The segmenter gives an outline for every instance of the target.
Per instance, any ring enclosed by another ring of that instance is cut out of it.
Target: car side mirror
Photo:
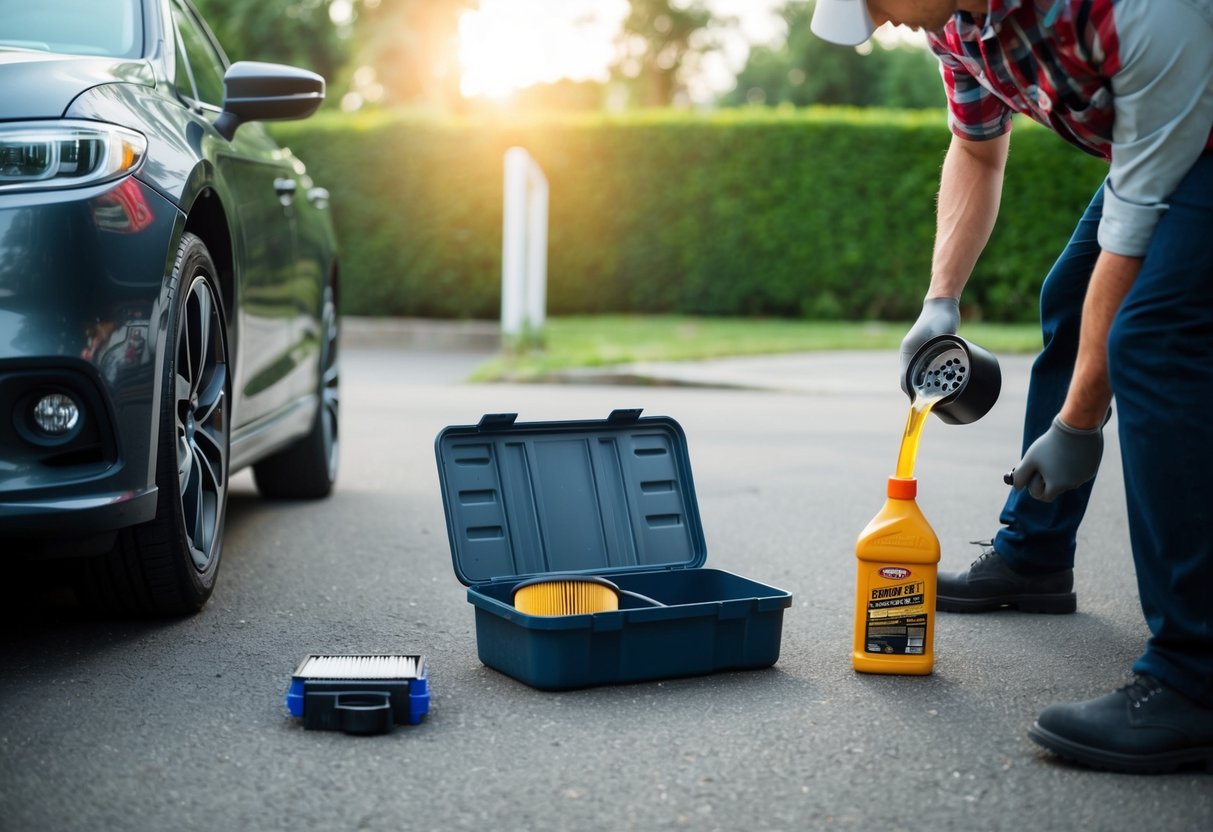
[[[324,100],[326,83],[321,75],[299,68],[271,63],[240,61],[231,65],[224,76],[225,97],[222,111],[214,124],[217,131],[230,142],[240,124],[250,121],[303,119],[313,114]]]

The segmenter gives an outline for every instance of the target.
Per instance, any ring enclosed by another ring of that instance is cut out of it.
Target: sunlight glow
[[[354,9],[353,0],[332,0],[329,6],[329,16],[332,22],[338,26],[348,26],[353,22],[354,16]]]
[[[514,91],[536,83],[549,83],[562,79],[606,81],[608,64],[614,56],[614,37],[628,11],[628,0],[481,0],[478,9],[465,12],[459,23],[459,58],[463,71],[460,87],[465,97],[486,96],[501,99],[508,98]]]
[[[459,61],[462,69],[460,90],[466,98],[488,97],[505,103],[515,91],[539,83],[551,83],[561,79],[606,81],[610,77],[608,67],[619,57],[616,44],[629,11],[629,0],[480,0],[477,8],[465,12],[459,20]],[[718,16],[734,18],[738,27],[719,30],[721,49],[705,55],[695,75],[687,79],[691,101],[709,101],[718,94],[733,87],[735,74],[743,68],[751,45],[780,42],[782,25],[775,12],[786,0],[707,0],[707,4]],[[926,45],[923,33],[886,25],[878,30],[872,40],[888,48],[903,43]],[[342,9],[353,0],[334,0],[330,10]],[[360,0],[367,5],[380,0]],[[871,42],[862,49],[870,52]]]

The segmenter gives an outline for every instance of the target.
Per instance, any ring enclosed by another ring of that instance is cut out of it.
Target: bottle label
[[[925,651],[925,643],[929,614],[925,601],[925,583],[919,579],[895,584],[884,583],[870,588],[865,635],[865,652],[887,655],[922,655]],[[888,573],[887,569],[880,574]]]

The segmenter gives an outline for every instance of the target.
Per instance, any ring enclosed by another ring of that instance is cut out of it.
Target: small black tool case
[[[554,690],[771,666],[779,657],[783,611],[792,604],[790,593],[720,570],[704,568],[706,549],[683,429],[668,417],[641,417],[638,410],[614,410],[607,419],[520,423],[514,414],[488,414],[477,425],[445,427],[436,438],[436,453],[454,569],[474,607],[479,658],[485,664],[536,688]],[[624,591],[618,611],[552,616],[529,615],[513,607],[513,589],[521,582],[552,573],[605,577]],[[645,595],[664,606],[651,606],[625,593]]]

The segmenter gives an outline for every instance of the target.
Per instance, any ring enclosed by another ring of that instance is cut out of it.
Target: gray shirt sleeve
[[[1102,249],[1128,256],[1144,255],[1158,221],[1167,208],[1165,201],[1202,153],[1213,129],[1213,0],[1123,0],[1113,7],[1120,66],[1111,76],[1115,115],[1110,169],[1098,239]]]

